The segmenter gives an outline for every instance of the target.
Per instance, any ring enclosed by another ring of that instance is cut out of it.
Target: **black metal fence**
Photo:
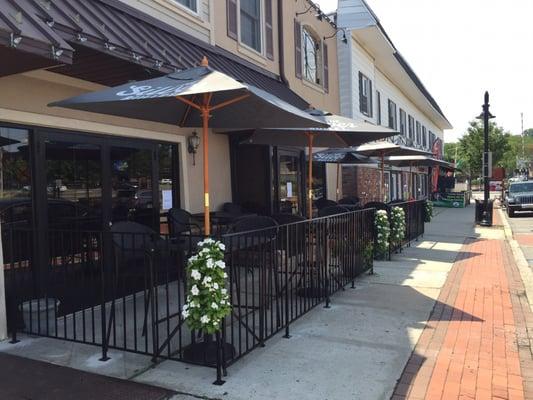
[[[231,315],[223,321],[221,334],[214,338],[189,329],[182,319],[181,310],[186,298],[185,262],[199,238],[177,237],[139,232],[111,232],[56,230],[46,232],[44,241],[31,229],[3,229],[3,240],[9,329],[15,342],[17,331],[101,346],[102,360],[106,360],[110,348],[150,355],[154,359],[174,359],[218,368],[218,383],[225,368],[282,330],[288,338],[291,323],[322,302],[328,307],[331,295],[353,283],[357,276],[373,267],[373,237],[374,209],[353,212],[252,231],[223,235],[219,239],[226,245],[227,287],[233,307]]]
[[[403,247],[410,246],[411,242],[417,239],[424,234],[425,224],[425,214],[426,200],[417,200],[415,201],[408,201],[391,204],[391,212],[393,207],[399,207],[404,209],[406,226],[404,238],[401,242],[393,242],[391,241],[389,249],[389,259],[392,252],[401,252]]]

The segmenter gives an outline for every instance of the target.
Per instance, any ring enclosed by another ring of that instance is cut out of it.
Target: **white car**
[[[173,184],[172,183],[172,180],[168,178],[163,178],[165,179],[161,179],[160,184],[169,185]]]

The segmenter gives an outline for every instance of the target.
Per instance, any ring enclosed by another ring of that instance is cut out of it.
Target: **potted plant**
[[[191,344],[184,353],[184,358],[199,361],[213,361],[216,357],[216,344],[212,339],[213,334],[220,332],[224,318],[230,314],[232,308],[226,284],[228,276],[225,270],[224,253],[225,247],[223,243],[208,238],[198,243],[198,253],[189,258],[186,270],[187,276],[187,294],[186,301],[181,310],[181,316],[190,329],[203,334],[204,342]],[[234,349],[227,349],[226,354],[228,358],[232,358]]]
[[[425,202],[424,215],[424,222],[431,222],[431,220],[433,216],[433,202],[428,200],[428,201]]]
[[[395,245],[395,247],[401,246],[402,242],[405,238],[406,224],[406,217],[404,209],[397,206],[392,208],[391,213],[391,238],[390,236],[391,243]]]
[[[390,228],[388,216],[387,211],[383,210],[376,211],[374,225],[375,223],[376,243],[375,256],[379,259],[386,259],[389,249]]]

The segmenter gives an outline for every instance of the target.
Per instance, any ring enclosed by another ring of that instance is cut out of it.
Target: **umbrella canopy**
[[[353,149],[349,148],[345,149],[330,149],[318,152],[313,154],[313,161],[318,162],[330,163],[347,164],[377,164],[379,163],[375,160],[366,156],[356,153]]]
[[[158,78],[127,84],[97,92],[90,93],[50,104],[54,106],[177,125],[181,127],[203,127],[204,206],[204,226],[206,235],[210,235],[209,203],[208,128],[241,129],[257,128],[258,126],[275,127],[327,127],[326,123],[270,94],[251,85],[245,84],[227,75],[209,68],[205,56],[200,67],[177,72]]]
[[[379,142],[371,143],[364,144],[354,149],[356,152],[370,157],[395,156],[414,156],[419,155],[426,156],[430,156],[433,154],[431,152],[419,149],[401,145],[396,144],[384,141]]]
[[[326,127],[301,127],[297,128],[285,127],[281,129],[277,128],[267,128],[257,129],[245,142],[252,144],[260,144],[290,146],[300,147],[307,146],[309,151],[308,182],[309,182],[308,201],[308,210],[309,218],[312,218],[312,173],[313,147],[326,147],[333,148],[358,146],[365,143],[397,135],[399,132],[383,127],[374,125],[365,121],[358,121],[348,118],[320,110],[314,109],[306,111],[309,115],[317,118],[328,126]]]
[[[294,128],[290,127],[276,128],[272,129],[266,128],[257,129],[247,140],[247,143],[303,147],[308,144],[309,135],[313,136],[313,147],[340,148],[358,146],[368,142],[377,140],[397,135],[399,132],[363,121],[358,121],[341,116],[332,114],[321,110],[312,109],[305,112],[309,115],[316,118],[325,124],[323,127],[300,127]]]
[[[437,166],[442,167],[448,169],[455,169],[454,164],[438,159],[429,156],[417,155],[419,156],[392,156],[386,157],[385,161],[392,165],[399,166],[411,166],[409,165],[424,166],[430,167]]]

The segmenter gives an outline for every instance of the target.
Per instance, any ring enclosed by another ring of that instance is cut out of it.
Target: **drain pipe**
[[[288,86],[290,86],[285,74],[284,61],[285,60],[284,53],[284,41],[283,18],[283,0],[278,0],[277,3],[278,11],[277,16],[278,22],[277,20],[278,26],[278,46],[279,68],[279,75],[282,82]]]

